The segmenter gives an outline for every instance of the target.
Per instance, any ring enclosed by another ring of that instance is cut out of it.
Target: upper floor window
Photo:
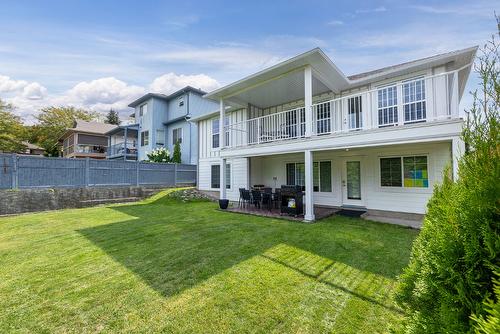
[[[157,129],[156,132],[156,144],[159,145],[163,146],[165,143],[165,133],[163,129]]]
[[[184,106],[184,96],[180,96],[178,99],[178,106],[180,107]]]
[[[139,109],[139,116],[141,116],[141,117],[147,113],[147,104],[144,104],[140,106]]]
[[[417,122],[421,121],[425,121],[426,117],[425,84],[425,80],[422,78],[419,79],[403,82],[402,91],[403,89],[403,101],[404,119],[405,123]]]
[[[398,110],[397,106],[398,102],[397,97],[397,86],[393,86],[385,87],[378,90],[378,124],[381,126],[385,126],[394,125],[398,123]]]
[[[212,148],[219,148],[220,144],[220,138],[219,133],[220,135],[220,129],[219,118],[217,118],[212,120]],[[224,126],[226,127],[225,136],[225,146],[229,146],[230,135],[228,125],[229,127],[229,117],[225,118]]]
[[[180,143],[178,144],[182,143],[182,128],[175,128],[177,129],[173,129],[172,136],[172,143],[175,144],[178,142]]]
[[[218,118],[212,120],[212,148],[218,148],[219,146],[219,120]]]
[[[145,131],[141,132],[141,146],[147,146],[149,143],[149,131]]]

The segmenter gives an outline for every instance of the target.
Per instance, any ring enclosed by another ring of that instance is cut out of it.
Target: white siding
[[[236,158],[234,159],[227,159],[226,163],[230,165],[231,175],[231,185],[230,189],[227,189],[227,198],[233,201],[237,201],[239,197],[239,188],[249,188],[248,179],[248,158]],[[198,166],[199,171],[198,174],[198,190],[214,191],[218,191],[220,190],[211,188],[211,165],[219,165],[221,161],[219,158],[209,158],[207,159],[200,159]]]
[[[329,193],[314,193],[314,202],[321,205],[342,206],[342,171],[344,159],[353,158],[360,158],[362,166],[362,195],[365,207],[371,209],[417,213],[425,213],[427,201],[431,197],[433,186],[442,181],[442,173],[445,166],[451,162],[451,145],[448,141],[443,143],[400,145],[363,149],[355,149],[348,151],[331,151],[315,152],[313,161],[332,160],[332,185],[333,191]],[[386,156],[410,156],[413,155],[426,155],[428,159],[429,188],[388,188],[380,186],[380,173],[379,158]],[[263,184],[274,188],[286,183],[286,173],[285,166],[287,162],[303,162],[304,154],[287,154],[280,155],[251,158],[250,164],[251,168],[250,185],[257,184]],[[276,182],[272,178],[276,176]]]

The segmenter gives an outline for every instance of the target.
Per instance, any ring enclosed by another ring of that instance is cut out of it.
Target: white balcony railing
[[[316,103],[311,106],[312,120],[310,131],[312,136],[316,136],[396,126],[403,126],[415,123],[436,121],[445,119],[458,118],[458,72],[463,69],[431,76],[427,76],[378,87],[374,89],[347,95],[327,101]],[[302,107],[242,121],[225,126],[227,147],[239,147],[302,138],[306,135],[306,109]]]

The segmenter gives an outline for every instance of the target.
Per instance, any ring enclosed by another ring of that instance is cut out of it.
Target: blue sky
[[[334,1],[251,1],[244,3],[233,1],[101,1],[41,1],[3,0],[0,10],[0,97],[17,106],[17,113],[29,122],[40,107],[55,104],[69,104],[100,111],[116,108],[124,114],[130,101],[148,91],[168,93],[188,84],[210,90],[317,46],[321,47],[346,75],[484,43],[495,30],[494,10],[500,11],[498,1]],[[475,86],[472,80],[468,88]]]

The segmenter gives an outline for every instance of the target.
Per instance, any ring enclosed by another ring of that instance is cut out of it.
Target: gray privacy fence
[[[107,186],[139,186],[156,185],[165,186],[192,185],[196,184],[196,165],[180,164],[168,164],[111,160],[81,159],[51,158],[10,154],[0,154],[0,189],[34,188],[69,187]]]

